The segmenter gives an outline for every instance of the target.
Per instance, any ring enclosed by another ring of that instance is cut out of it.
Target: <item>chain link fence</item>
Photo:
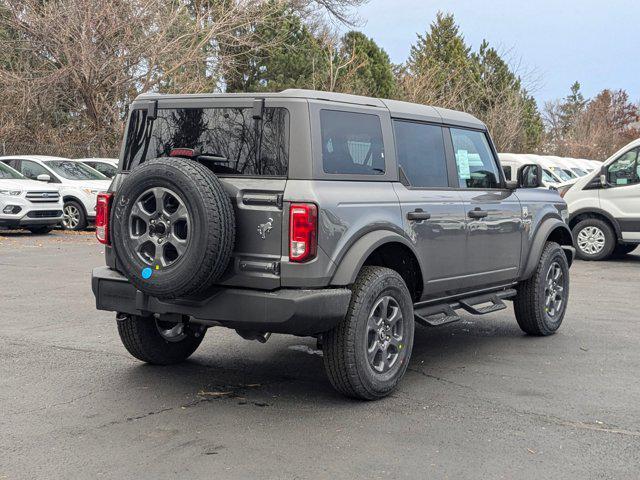
[[[119,154],[118,148],[107,148],[89,143],[83,144],[64,144],[17,142],[0,141],[0,156],[25,155],[40,155],[70,158],[117,158]]]

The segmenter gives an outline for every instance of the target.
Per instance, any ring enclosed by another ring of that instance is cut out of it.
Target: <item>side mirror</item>
[[[38,174],[36,178],[37,180],[43,182],[47,182],[47,183],[51,181],[51,179],[50,175],[46,174]]]
[[[607,166],[603,165],[600,170],[600,186],[604,188],[608,187],[607,172]]]
[[[521,166],[518,170],[517,178],[518,178],[517,184],[519,188],[538,188],[542,186],[542,166],[535,164],[526,164]]]

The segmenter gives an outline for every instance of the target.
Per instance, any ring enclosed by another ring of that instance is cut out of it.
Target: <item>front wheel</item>
[[[345,318],[334,329],[323,335],[323,347],[325,371],[335,389],[347,396],[369,400],[381,398],[391,393],[405,373],[411,356],[414,334],[414,319],[412,298],[402,277],[396,271],[382,267],[368,266],[363,268],[352,288],[351,302]]]
[[[545,246],[536,270],[530,278],[520,283],[514,302],[515,316],[520,327],[525,333],[538,336],[547,336],[555,333],[562,323],[566,311],[569,295],[569,266],[564,251],[556,242],[548,242]]]
[[[65,230],[79,231],[85,229],[87,226],[87,218],[84,209],[81,204],[73,200],[71,200],[64,203],[63,210],[64,218],[63,216],[62,225]]]
[[[616,245],[616,236],[614,231],[608,223],[598,218],[588,218],[579,222],[572,230],[577,257],[583,260],[594,261],[603,260],[609,257],[612,253]]]
[[[185,323],[174,323],[161,321],[152,316],[144,317],[131,315],[117,321],[119,335],[124,346],[131,355],[144,362],[156,365],[168,365],[180,363],[192,355],[201,343],[204,336],[205,330]]]

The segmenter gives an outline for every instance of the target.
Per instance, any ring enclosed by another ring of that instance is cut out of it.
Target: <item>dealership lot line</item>
[[[265,345],[245,341],[230,331],[213,328],[190,362],[171,368],[146,367],[128,356],[118,339],[112,314],[95,311],[90,288],[90,268],[103,265],[102,250],[90,233],[71,235],[60,232],[40,237],[0,231],[0,479],[49,478],[327,478],[636,478],[640,465],[640,294],[640,251],[623,261],[593,263],[577,262],[572,269],[572,296],[565,323],[556,336],[544,339],[525,337],[517,327],[511,309],[481,318],[465,316],[462,322],[434,330],[417,329],[411,368],[396,394],[377,403],[348,401],[333,391],[324,375],[314,340],[276,335]]]

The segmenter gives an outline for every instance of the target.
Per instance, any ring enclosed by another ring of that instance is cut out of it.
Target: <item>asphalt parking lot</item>
[[[245,341],[230,331],[212,328],[191,361],[176,367],[150,367],[130,358],[119,342],[113,315],[95,310],[89,282],[91,267],[103,265],[102,250],[91,233],[73,235],[56,232],[49,236],[0,233],[0,479],[63,478],[217,478],[412,478],[593,478],[638,479],[640,467],[640,250],[622,261],[573,264],[570,307],[561,331],[551,338],[530,338],[521,333],[510,309],[480,318],[465,316],[462,322],[430,331],[418,326],[411,366],[399,390],[391,398],[368,403],[347,400],[334,392],[324,374],[314,340],[274,335],[266,345]]]

